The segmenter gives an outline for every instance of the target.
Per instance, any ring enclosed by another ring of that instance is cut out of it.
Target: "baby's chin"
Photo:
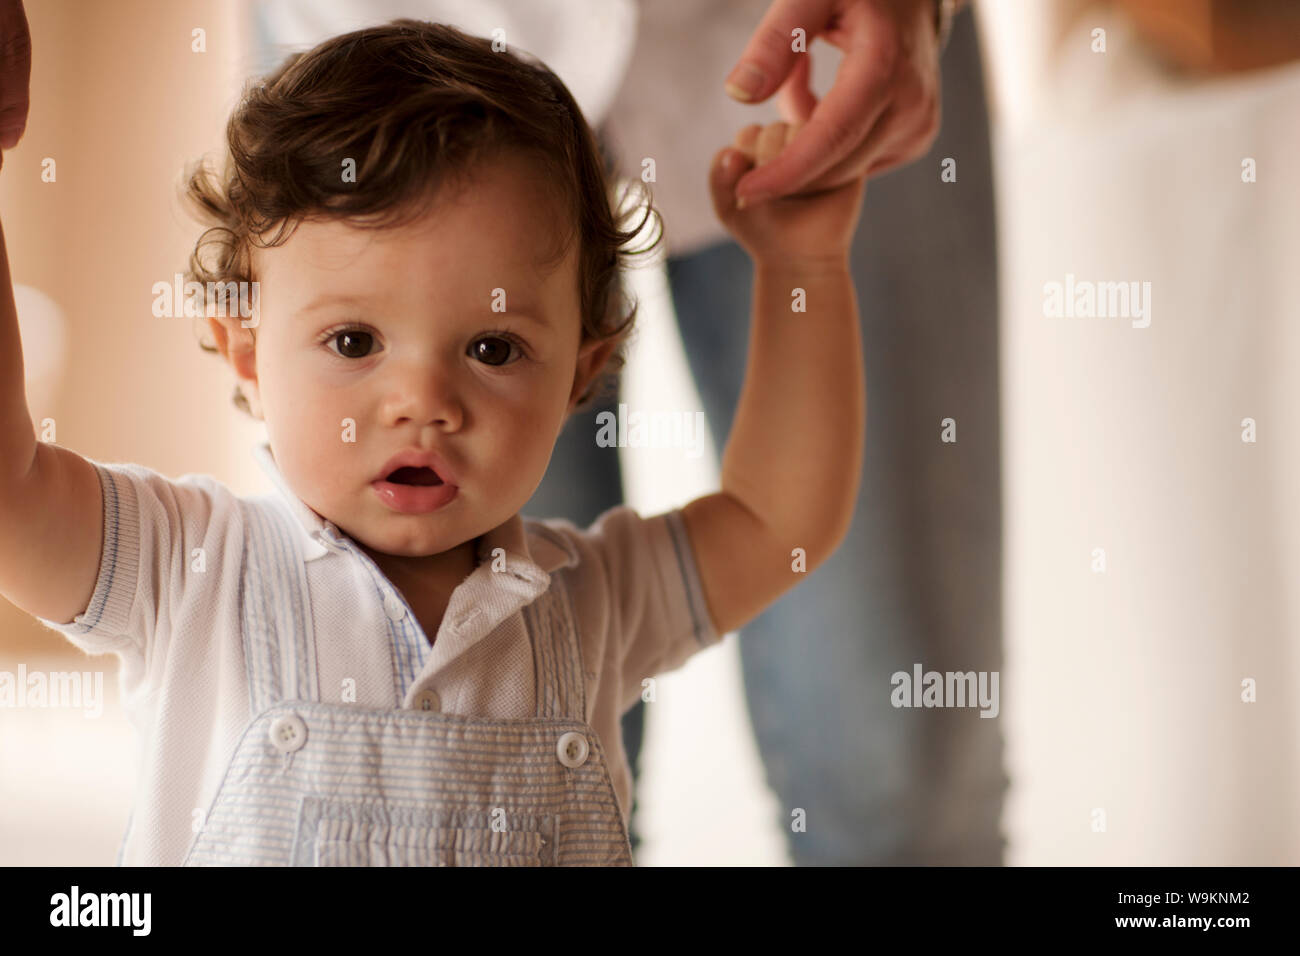
[[[450,542],[445,547],[440,543],[430,547],[412,545],[408,543],[399,545],[375,546],[354,538],[363,550],[381,569],[392,562],[400,562],[404,568],[413,569],[421,563],[442,558],[451,558],[458,551],[465,548],[475,548],[476,537],[458,542]],[[456,561],[462,560],[457,556]]]
[[[397,530],[358,527],[353,531],[336,522],[334,523],[353,540],[369,551],[395,557],[419,558],[444,553],[462,545],[467,541],[474,540],[475,536],[466,537],[462,531],[448,536],[447,532],[427,531],[413,532],[409,529]]]
[[[355,527],[355,532],[338,521],[334,524],[369,551],[396,558],[423,558],[451,552],[460,547],[471,546],[482,536],[508,519],[492,522],[487,527],[482,519],[467,527],[459,521],[453,529],[444,522],[440,528],[433,516],[404,516],[390,514],[368,525]]]

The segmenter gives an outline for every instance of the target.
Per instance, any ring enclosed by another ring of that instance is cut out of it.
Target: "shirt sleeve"
[[[123,679],[128,685],[158,668],[174,628],[210,620],[215,610],[215,590],[223,570],[240,557],[232,554],[226,527],[236,514],[234,494],[210,476],[189,475],[173,480],[141,465],[92,462],[99,477],[103,506],[103,543],[96,585],[86,610],[66,624],[38,617],[41,624],[66,636],[72,644],[90,654],[118,653],[123,659]]]
[[[703,588],[681,509],[646,518],[624,504],[605,511],[583,535],[587,545],[598,554],[605,567],[612,635],[627,707],[641,694],[642,680],[681,667],[692,655],[719,642],[723,636],[716,632],[704,596]]]

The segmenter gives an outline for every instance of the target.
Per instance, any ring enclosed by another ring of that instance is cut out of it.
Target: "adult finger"
[[[795,63],[795,58],[807,55],[792,49],[792,33],[797,27],[805,32],[805,45],[828,24],[836,0],[773,0],[750,39],[737,64],[729,74],[726,83],[727,94],[743,102],[758,102],[766,99],[782,85]]]
[[[811,53],[798,54],[791,73],[781,87],[778,94],[778,108],[783,120],[793,124],[802,124],[807,122],[818,104],[818,99],[810,87]]]
[[[0,149],[12,149],[24,133],[28,114],[31,55],[30,33],[21,0],[0,0]]]
[[[908,162],[924,155],[933,144],[939,132],[942,110],[938,57],[932,47],[928,49],[914,50],[910,62],[901,63],[895,72],[890,105],[878,118],[867,138],[868,152],[872,168],[880,167],[880,157],[891,156],[890,168],[898,162]]]
[[[842,60],[832,87],[787,149],[773,162],[749,173],[738,184],[741,196],[748,201],[756,201],[769,196],[778,197],[798,192],[811,181],[853,152],[866,140],[877,119],[890,105],[892,80],[898,51],[896,37],[881,39],[882,32],[868,37],[866,42],[849,50]],[[868,152],[859,164],[864,173],[872,157]]]
[[[882,117],[868,139],[870,146],[868,175],[884,172],[920,158],[928,153],[937,138],[941,116],[939,107],[936,103],[932,111],[901,111],[892,108]]]
[[[914,110],[901,110],[897,103],[881,117],[870,137],[874,147],[871,151],[867,173],[869,177],[884,173],[918,159],[928,152],[937,137],[941,114],[940,106],[936,101],[933,113],[919,113]],[[881,130],[887,131],[878,136]]]
[[[869,179],[914,161],[928,154],[937,138],[942,116],[942,102],[935,101],[932,112],[918,111],[906,107],[896,98],[881,115],[867,138],[846,157],[820,174],[805,187],[805,191],[831,188],[861,176],[864,168]]]

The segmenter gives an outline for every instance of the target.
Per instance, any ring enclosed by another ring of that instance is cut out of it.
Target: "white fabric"
[[[257,457],[278,490],[275,495],[241,498],[210,476],[188,475],[173,480],[141,465],[97,463],[105,504],[104,545],[98,581],[86,611],[67,624],[40,619],[89,654],[119,653],[121,700],[145,747],[135,807],[119,861],[128,865],[179,865],[194,835],[192,822],[209,807],[239,738],[253,716],[242,632],[250,610],[242,605],[246,528],[270,526],[276,497],[289,507],[297,527],[276,566],[258,571],[281,616],[307,584],[306,658],[324,699],[340,702],[347,681],[355,685],[355,703],[361,707],[419,709],[421,694],[435,692],[443,713],[510,719],[532,717],[535,708],[532,646],[518,608],[548,586],[551,573],[566,573],[586,672],[586,718],[604,746],[625,823],[630,813],[631,778],[622,744],[619,719],[641,693],[643,679],[680,667],[692,654],[721,640],[711,624],[680,510],[644,519],[626,506],[611,508],[585,531],[561,519],[538,521],[516,516],[480,538],[479,557],[503,547],[511,574],[492,573],[484,564],[454,591],[435,642],[403,640],[390,614],[406,603],[385,578],[379,583],[354,552],[329,545],[327,534],[342,533],[295,497],[264,444]]]
[[[1295,263],[1300,260],[1300,193],[1294,182],[1300,148],[1300,64],[1211,80],[1181,79],[1160,69],[1121,19],[1097,9],[1072,26],[1038,72],[1021,75],[1035,89],[997,138],[1002,267],[1007,549],[1007,697],[1010,773],[1019,783],[1008,813],[1016,864],[1283,865],[1300,857],[1295,808],[1300,796],[1296,637],[1300,629],[1300,511],[1294,490],[1300,486],[1300,327],[1296,323]],[[1150,282],[1150,326],[1136,329],[1130,318],[1055,318],[1044,315],[1044,283],[1065,281],[1069,273],[1078,280]],[[1029,51],[1013,46],[992,20],[993,64],[1039,55],[1046,36],[1029,37]],[[1257,162],[1258,182],[1242,182],[1242,160]],[[1094,28],[1106,29],[1106,53],[1091,51]],[[1257,442],[1241,441],[1246,417],[1257,422]],[[1246,678],[1257,683],[1256,703],[1241,700]],[[1104,549],[1105,571],[1094,571],[1095,549]],[[1001,11],[1010,23],[1019,19],[1018,3]]]

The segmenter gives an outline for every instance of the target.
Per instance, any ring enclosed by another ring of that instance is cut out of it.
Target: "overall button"
[[[405,616],[406,612],[401,600],[395,595],[389,592],[384,599],[384,608],[386,613],[390,620],[399,621]]]
[[[272,745],[279,751],[286,754],[295,752],[305,745],[307,733],[306,725],[295,713],[281,716],[272,722],[269,732],[269,738]]]
[[[440,699],[438,694],[431,689],[423,690],[416,698],[415,703],[416,709],[425,711],[440,712]]]
[[[574,732],[568,732],[560,737],[557,746],[557,754],[560,761],[564,766],[571,768],[579,767],[586,762],[589,752],[588,740],[581,734]]]

